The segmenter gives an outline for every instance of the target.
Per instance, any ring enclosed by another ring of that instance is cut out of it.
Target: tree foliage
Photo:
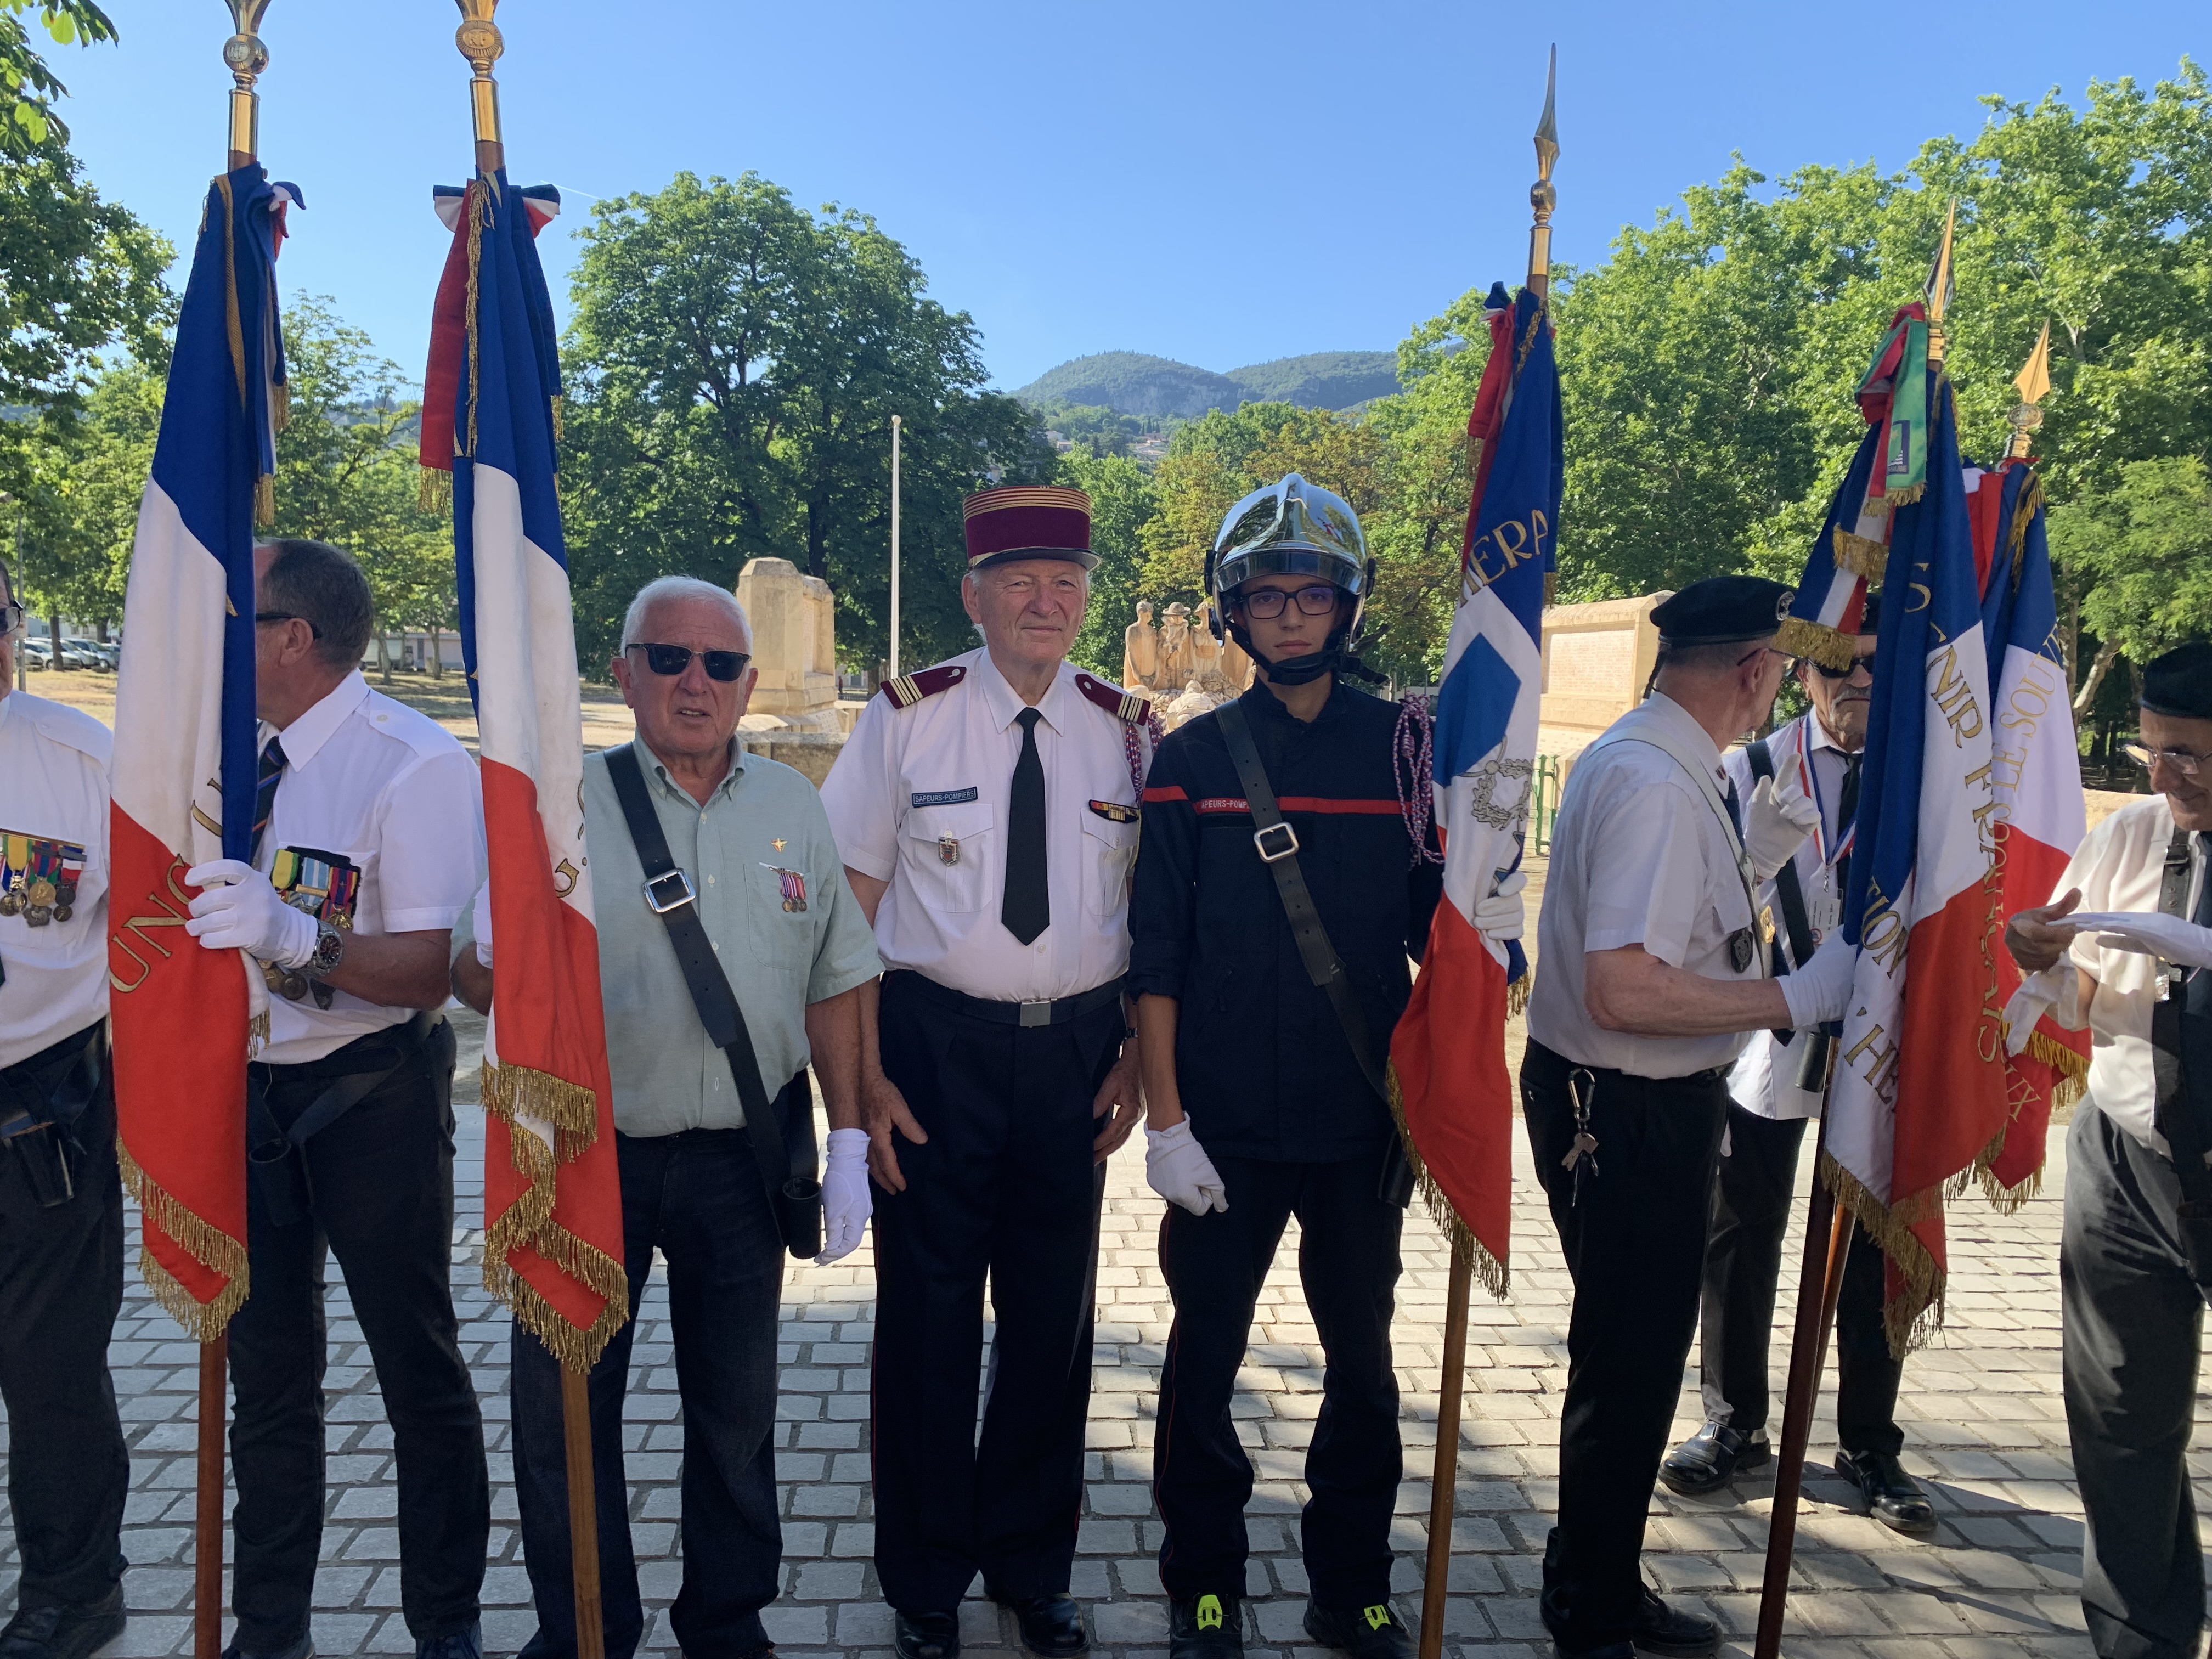
[[[69,130],[52,110],[52,102],[67,91],[33,44],[24,15],[35,11],[44,33],[56,44],[88,46],[118,38],[112,19],[92,0],[0,0],[0,100],[8,106],[0,117],[0,155],[18,160],[50,143],[66,145]]]

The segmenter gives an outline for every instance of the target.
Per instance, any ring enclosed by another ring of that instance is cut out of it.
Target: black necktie
[[[274,798],[288,762],[279,738],[273,735],[259,757],[256,798],[248,861],[256,860],[272,813]]]
[[[1049,925],[1044,781],[1034,730],[1042,715],[1036,708],[1024,708],[1015,718],[1023,729],[1022,747],[1012,775],[1010,791],[1007,851],[1001,917],[1003,925],[1024,945],[1031,944]]]
[[[1734,778],[1729,778],[1724,800],[1729,818],[1740,841],[1743,832],[1743,821],[1739,794]]]
[[[1838,796],[1838,812],[1834,836],[1839,840],[1854,824],[1859,799],[1863,750],[1848,755],[1844,758],[1844,773]]]

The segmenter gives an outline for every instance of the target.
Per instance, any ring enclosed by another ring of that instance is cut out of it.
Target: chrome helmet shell
[[[1315,575],[1364,602],[1374,572],[1357,515],[1341,497],[1292,473],[1247,495],[1226,513],[1206,562],[1206,592],[1224,595],[1252,578],[1277,574]]]

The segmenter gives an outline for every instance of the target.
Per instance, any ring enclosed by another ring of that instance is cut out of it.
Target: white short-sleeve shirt
[[[1065,662],[1042,702],[1036,735],[1044,780],[1049,926],[1025,946],[1001,923],[1011,780],[1023,743],[1016,717],[1024,705],[982,648],[938,665],[963,671],[955,683],[901,709],[880,694],[863,711],[821,791],[842,858],[853,870],[890,884],[876,914],[876,944],[887,969],[908,969],[968,995],[994,1001],[1053,1000],[1089,990],[1127,971],[1128,882],[1138,842],[1139,786],[1133,781],[1125,723],[1084,696]],[[1150,738],[1138,727],[1140,765],[1149,764]]]
[[[1710,769],[1723,795],[1729,781],[1718,750],[1698,723],[1673,700],[1656,693],[1619,720],[1574,763],[1559,812],[1539,926],[1539,964],[1527,1014],[1531,1037],[1573,1061],[1653,1079],[1674,1078],[1732,1064],[1750,1038],[1748,1034],[1662,1037],[1605,1030],[1590,1019],[1584,1004],[1587,952],[1638,945],[1670,965],[1705,977],[1731,981],[1763,976],[1759,949],[1741,971],[1731,962],[1729,935],[1756,925],[1727,830],[1697,783],[1668,753],[1646,742],[1607,740],[1654,728]]]
[[[476,763],[455,738],[423,714],[377,692],[356,672],[280,733],[264,723],[259,742],[281,735],[287,763],[255,864],[267,873],[283,848],[337,855],[361,872],[352,932],[372,934],[448,930],[483,884],[486,865],[480,784]],[[270,994],[270,1039],[258,1058],[271,1064],[295,1064],[324,1057],[349,1042],[410,1018],[414,1010],[376,1005],[333,988],[330,1008]]]
[[[50,905],[43,924],[34,924],[27,898],[30,883],[19,882],[14,915],[0,915],[0,1067],[12,1066],[106,1016],[109,1000],[106,937],[108,911],[110,732],[82,711],[20,691],[0,696],[0,834],[27,859],[46,864],[75,850],[66,864],[77,865],[67,920],[57,919]],[[0,861],[15,875],[7,849],[0,847]]]

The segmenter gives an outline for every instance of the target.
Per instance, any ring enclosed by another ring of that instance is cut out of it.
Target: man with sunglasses
[[[1767,718],[1788,658],[1773,647],[1792,590],[1758,577],[1728,575],[1693,582],[1653,611],[1661,643],[1652,694],[1577,757],[1555,825],[1520,1086],[1532,1152],[1574,1284],[1567,1388],[1561,1415],[1558,1519],[1545,1551],[1541,1615],[1562,1659],[1628,1659],[1632,1650],[1680,1659],[1716,1652],[1721,1634],[1713,1620],[1668,1605],[1646,1587],[1639,1568],[1645,1521],[1696,1322],[1714,1174],[1728,1119],[1729,1070],[1756,1032],[1811,1026],[1843,1015],[1852,965],[1839,933],[1795,972],[1778,979],[1760,940],[1759,889],[1795,854],[1821,817],[1799,778],[1777,775],[1745,794],[1720,750]]]
[[[878,1201],[872,1432],[875,1559],[900,1659],[951,1659],[960,1648],[959,1605],[975,1579],[1014,1614],[1024,1645],[1048,1659],[1083,1652],[1089,1640],[1070,1589],[1082,1495],[1103,1164],[1134,1129],[1139,1096],[1124,998],[1129,877],[1152,732],[1147,702],[1066,665],[1088,597],[1090,498],[1077,489],[1009,485],[967,497],[963,602],[984,647],[886,685],[862,714],[822,792],[853,888],[872,920],[886,974],[866,1005],[864,1076]],[[981,1437],[976,1416],[986,1275],[996,1318]]]
[[[125,1629],[119,1536],[130,1472],[106,1354],[123,1290],[123,1204],[115,1152],[115,1110],[107,1069],[109,730],[81,711],[12,689],[24,614],[0,565],[0,1392],[9,1422],[9,1486],[21,1559],[14,1615],[0,1631],[0,1659],[82,1659]]]
[[[1149,1183],[1166,1200],[1159,1255],[1176,1310],[1161,1382],[1152,1464],[1172,1659],[1235,1659],[1242,1651],[1253,1471],[1231,1413],[1259,1295],[1290,1218],[1298,1219],[1300,1279],[1327,1357],[1322,1401],[1304,1472],[1310,1496],[1302,1516],[1308,1638],[1364,1659],[1411,1659],[1413,1639],[1391,1602],[1392,1525],[1403,1463],[1390,1334],[1404,1204],[1411,1191],[1379,1069],[1411,991],[1407,957],[1423,951],[1443,884],[1434,828],[1402,802],[1395,761],[1404,711],[1347,684],[1373,571],[1355,514],[1342,499],[1292,473],[1231,508],[1207,562],[1225,629],[1256,664],[1253,689],[1180,727],[1164,741],[1146,792],[1146,830],[1138,864],[1131,976],[1145,1060]],[[1501,939],[1518,936],[1523,908],[1516,884],[1476,908],[1477,925]],[[1340,1005],[1307,965],[1312,947],[1329,953],[1352,996]],[[1254,809],[1247,765],[1261,770],[1279,815]]]
[[[1805,1124],[1820,1112],[1820,1088],[1800,1073],[1817,1039],[1795,1030],[1756,1034],[1729,1076],[1728,1129],[1714,1189],[1701,1302],[1701,1382],[1706,1423],[1661,1464],[1660,1479],[1674,1492],[1700,1496],[1768,1462],[1769,1352],[1784,1241]],[[1759,890],[1760,908],[1774,918],[1773,969],[1788,975],[1839,925],[1870,703],[1881,595],[1868,597],[1842,667],[1801,658],[1794,671],[1810,708],[1759,742],[1729,751],[1723,764],[1740,796],[1751,797],[1764,777],[1793,781],[1820,814],[1812,833]],[[1901,1534],[1921,1534],[1935,1528],[1933,1507],[1899,1462],[1904,1438],[1894,1413],[1904,1365],[1891,1354],[1881,1319],[1885,1258],[1865,1230],[1855,1227],[1838,1313],[1838,1470],[1865,1492],[1873,1517]]]
[[[2056,902],[2011,917],[2005,943],[2027,979],[2006,1013],[2014,1048],[2022,1047],[2043,1012],[2094,1036],[2087,1091],[2069,1130],[2061,1260],[2063,1391],[2073,1462],[2086,1511],[2081,1594],[2089,1638],[2102,1659],[2194,1659],[2203,1647],[2206,1591],[2188,1454],[2196,1407],[2204,1305],[2212,1283],[2212,641],[2182,644],[2142,667],[2137,758],[2154,793],[2124,807],[2092,830],[2057,882]]]
[[[786,1249],[761,1158],[761,1128],[745,1110],[730,1054],[710,1036],[657,900],[691,913],[739,1009],[768,1109],[811,1147],[809,1066],[817,1079],[830,1126],[823,1265],[858,1246],[871,1210],[858,1101],[859,991],[881,968],[815,789],[796,769],[746,752],[734,740],[757,678],[749,618],[728,589],[680,574],[648,582],[629,605],[611,672],[637,722],[632,744],[585,757],[582,790],[623,1208],[624,1264],[634,1316],[659,1256],[666,1283],[684,1434],[681,1500],[683,1582],[670,1615],[675,1641],[699,1659],[748,1659],[771,1646],[761,1613],[780,1590],[783,1558],[776,1473],[777,1322]],[[517,1498],[538,1628],[521,1650],[527,1659],[574,1659],[577,1648],[560,1364],[517,1319],[510,1333]],[[606,1659],[629,1659],[642,1638],[645,1616],[632,1547],[623,1421],[635,1326],[626,1323],[605,1346],[588,1377]],[[453,970],[456,992],[482,1012],[495,1000],[489,894],[479,897]],[[682,883],[666,877],[650,888],[612,768],[630,762]]]
[[[206,950],[243,950],[259,963],[268,988],[269,1036],[247,1078],[248,1254],[252,1291],[228,1328],[237,1413],[233,1431],[235,1659],[297,1659],[313,1650],[308,1621],[325,1511],[325,1291],[328,1257],[335,1253],[378,1376],[397,1462],[403,1614],[422,1659],[478,1659],[479,1599],[489,1525],[489,1484],[477,1392],[460,1351],[451,1291],[455,1037],[444,1017],[450,932],[483,880],[485,855],[477,766],[456,738],[423,714],[369,688],[359,669],[375,615],[368,582],[350,555],[321,542],[283,538],[256,548],[256,693],[262,746],[250,860],[218,860],[191,868],[189,931]]]

